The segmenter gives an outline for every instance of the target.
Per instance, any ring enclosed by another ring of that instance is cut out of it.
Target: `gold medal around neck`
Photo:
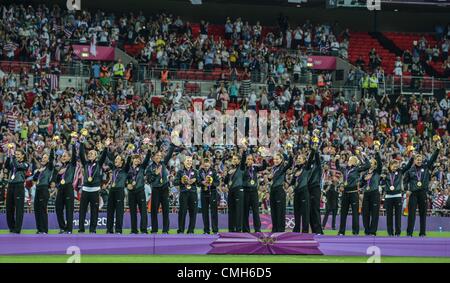
[[[114,183],[116,182],[112,183],[112,187],[115,188],[116,187],[116,183]]]
[[[162,184],[163,183],[163,179],[161,177],[160,179],[160,183]]]
[[[417,182],[417,187],[422,187],[422,182],[418,181],[420,182]]]
[[[187,190],[191,190],[191,186],[186,186]]]
[[[255,181],[253,180],[251,180],[250,183],[251,185],[255,185]]]
[[[63,178],[60,182],[61,185],[64,185],[66,183],[64,179]]]
[[[344,186],[348,186],[348,182],[346,182],[345,181]]]
[[[136,181],[133,181],[132,184],[134,187],[136,185]]]
[[[93,178],[92,177],[88,177],[88,182],[92,182],[93,180]]]
[[[390,186],[390,190],[393,191],[395,190],[395,187],[394,186]]]
[[[11,180],[14,180],[15,179],[15,175],[13,175],[15,174],[11,175]]]

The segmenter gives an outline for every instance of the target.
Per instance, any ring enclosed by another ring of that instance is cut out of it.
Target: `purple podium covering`
[[[282,233],[219,233],[219,239],[215,240],[211,245],[213,247],[209,252],[209,254],[294,254],[298,255],[311,254],[322,254],[318,247],[319,245],[312,234],[304,234],[286,232]]]
[[[450,238],[442,238],[375,237],[355,236],[316,236],[309,234],[287,233],[225,233],[218,235],[113,235],[21,235],[12,234],[0,235],[0,255],[66,255],[71,248],[75,247],[79,249],[81,254],[140,254],[144,255],[161,254],[318,254],[340,256],[370,256],[372,247],[378,248],[381,256],[450,257]]]
[[[348,256],[366,256],[370,254],[369,247],[378,247],[381,256],[406,256],[429,257],[450,257],[450,238],[429,238],[407,237],[386,237],[364,236],[315,236],[315,238],[320,244],[320,249],[325,255]]]
[[[49,254],[53,255],[60,254],[65,254],[70,247],[76,247],[80,249],[81,254],[141,254],[145,255],[158,254],[205,254],[211,249],[210,245],[218,236],[198,235],[122,235],[109,234],[103,235],[80,234],[65,235],[21,235],[11,234],[9,235],[0,235],[0,255],[18,255]]]
[[[450,231],[450,222],[448,217],[429,216],[431,217],[427,217],[427,231]],[[30,213],[24,214],[23,229],[36,229],[35,218],[34,214]],[[270,231],[272,228],[271,219],[270,215],[261,214],[261,229]],[[103,212],[99,214],[97,221],[97,229],[106,229],[106,213]],[[228,228],[228,214],[219,214],[218,220],[220,229],[224,229]],[[59,229],[55,213],[50,213],[48,219],[49,229]],[[287,231],[294,229],[294,215],[286,215],[285,222],[285,227]],[[170,213],[170,229],[178,229],[178,215],[174,213]],[[6,214],[0,212],[0,229],[7,230]],[[379,221],[378,230],[386,230],[386,217],[380,217]],[[196,228],[203,228],[202,214],[198,213],[196,221]],[[128,212],[124,216],[124,228],[130,228],[130,216]],[[79,222],[78,213],[75,213],[73,223],[74,227],[78,228]],[[351,220],[351,216],[348,216],[347,223],[347,230],[351,230],[352,221]],[[402,225],[403,231],[406,227],[407,217],[402,217]],[[162,221],[162,217],[160,213],[158,216],[160,228],[161,230]],[[336,227],[339,227],[340,217],[338,216],[336,220]],[[253,220],[251,214],[249,218],[251,228],[253,225]],[[89,226],[89,213],[84,225]],[[416,227],[419,227],[419,217],[416,217]],[[330,228],[331,220],[330,218],[326,227],[328,229]],[[362,219],[360,219],[360,223],[362,223]]]

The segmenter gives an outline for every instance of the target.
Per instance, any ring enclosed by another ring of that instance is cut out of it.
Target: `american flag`
[[[129,104],[119,104],[118,107],[118,109],[123,110],[127,110],[129,108]]]
[[[47,74],[41,78],[41,86],[44,88],[51,90],[58,89],[59,87],[59,75],[55,74]]]
[[[65,27],[64,29],[64,33],[67,38],[71,38],[72,35],[74,31],[74,29],[70,27]]]
[[[443,194],[439,194],[433,201],[433,209],[442,209],[445,203],[445,198]]]
[[[8,52],[11,51],[13,51],[18,48],[18,45],[16,43],[10,42],[4,45],[4,50]]]
[[[77,199],[80,199],[80,191],[81,190],[77,189],[83,185],[83,170],[81,163],[77,162],[77,167],[76,165],[74,176],[73,187],[77,192]]]
[[[53,27],[53,29],[56,33],[60,33],[62,30],[62,26],[61,26],[57,24],[56,23]]]
[[[10,114],[9,112],[7,116],[8,126],[9,130],[14,131],[16,124],[17,117],[16,113],[10,112]]]

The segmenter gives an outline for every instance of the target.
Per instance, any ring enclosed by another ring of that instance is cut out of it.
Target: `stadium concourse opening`
[[[380,1],[368,7],[366,1],[284,0],[263,1],[183,0],[122,1],[114,0],[37,1],[3,0],[0,9],[0,262],[79,261],[78,253],[93,261],[167,261],[190,260],[248,261],[254,254],[256,262],[351,262],[409,262],[450,262],[450,58],[450,5],[441,1]]]

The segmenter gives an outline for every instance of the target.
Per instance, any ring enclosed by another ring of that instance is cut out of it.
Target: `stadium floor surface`
[[[429,237],[450,238],[450,232],[428,231],[427,234],[428,238]],[[337,230],[324,230],[325,235],[331,235],[336,236],[337,234]],[[22,230],[22,234],[35,234],[37,230]],[[378,231],[376,236],[387,236],[387,231]],[[105,234],[107,230],[103,229],[98,229],[97,232],[99,234]],[[200,229],[196,229],[194,234],[202,234],[204,230]],[[51,230],[50,229],[49,234],[56,234],[60,231],[58,230]],[[123,233],[125,235],[130,233],[130,229],[125,229],[124,228]],[[4,230],[0,230],[0,234],[8,234],[9,232],[10,231]],[[176,230],[170,230],[170,234],[176,234]],[[220,232],[229,232],[225,229],[221,229]],[[351,235],[351,231],[347,231],[347,235]],[[402,232],[402,236],[406,236],[406,232]],[[414,232],[414,236],[418,236],[418,232]],[[74,230],[74,234],[78,234],[77,230]],[[360,237],[364,237],[364,234],[360,233]],[[267,231],[263,230],[263,232],[269,232],[271,231]]]
[[[83,263],[366,263],[370,256],[322,256],[300,255],[237,255],[81,255],[80,261]],[[18,256],[0,256],[0,263],[65,263],[69,259],[70,255],[22,255]],[[450,263],[450,258],[426,257],[390,257],[386,256],[381,258],[381,263]],[[450,232],[443,232],[429,231],[427,237],[450,237]],[[325,235],[336,235],[337,232],[332,230],[325,230]],[[23,230],[22,234],[35,234],[36,230]],[[378,236],[387,236],[387,231],[379,231]],[[103,234],[107,231],[103,229],[99,229],[97,234]],[[57,234],[59,230],[51,230],[49,234]],[[5,230],[0,230],[0,234],[8,234],[9,232]],[[204,231],[197,229],[195,233],[200,234]],[[130,233],[129,229],[125,229],[124,234]],[[170,233],[175,234],[175,229]]]

